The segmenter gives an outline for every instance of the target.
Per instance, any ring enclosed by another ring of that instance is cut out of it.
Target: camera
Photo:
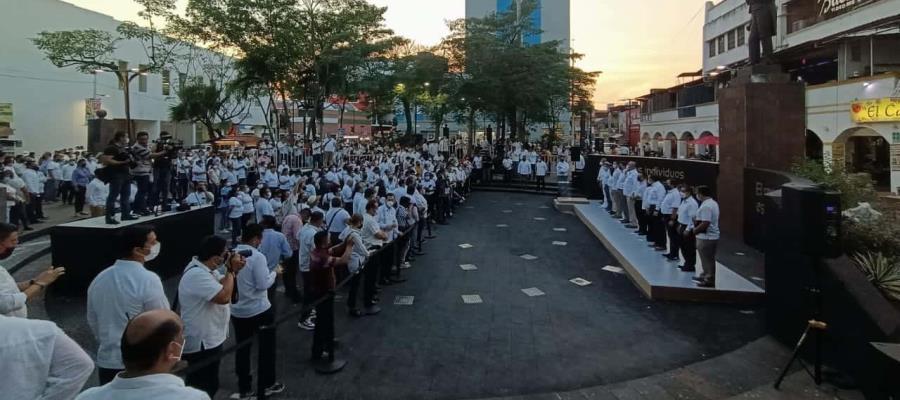
[[[240,255],[244,258],[247,258],[251,256],[253,254],[252,250],[241,250],[236,253]]]
[[[166,157],[171,158],[169,159],[177,158],[177,152],[184,149],[184,145],[183,141],[179,139],[175,139],[171,136],[164,136],[152,142],[156,145],[156,152],[165,151],[166,153]]]

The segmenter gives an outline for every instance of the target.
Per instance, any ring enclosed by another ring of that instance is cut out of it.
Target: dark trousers
[[[71,204],[74,199],[74,187],[72,181],[61,181],[60,186],[59,193],[61,197],[61,201],[65,204]]]
[[[106,216],[108,220],[114,218],[115,212],[115,204],[118,197],[120,204],[122,217],[130,215],[130,206],[129,202],[131,189],[130,184],[130,176],[127,174],[115,174],[110,177],[109,186],[109,193],[106,202]]]
[[[642,200],[639,198],[635,198],[635,212],[638,223],[638,233],[648,234],[648,221],[647,216],[645,211],[642,207]]]
[[[276,337],[274,328],[260,332],[259,337],[259,352],[260,362],[257,366],[259,374],[258,378],[262,387],[269,387],[275,383],[275,377]],[[253,317],[245,318],[231,317],[235,330],[236,341],[240,343],[256,334],[260,327],[271,324],[274,320],[274,313],[271,308]],[[252,344],[238,349],[235,356],[236,373],[238,377],[239,393],[248,393],[252,391],[251,358]]]
[[[302,321],[306,320],[311,314],[311,311],[308,310],[308,306],[313,303],[315,299],[312,292],[312,274],[308,271],[301,271],[302,284],[303,286],[302,301],[303,307],[305,311],[301,314],[300,319]]]
[[[359,271],[358,273],[353,275],[348,284],[348,290],[347,307],[352,310],[357,308],[357,301],[359,289],[360,284],[362,280],[362,275],[365,271]]]
[[[538,176],[536,177],[537,181],[537,188],[538,190],[542,190],[546,189],[545,180],[545,176]]]
[[[373,305],[373,301],[376,293],[376,285],[378,278],[382,251],[380,251],[370,257],[363,272],[364,276],[363,298],[364,306],[368,306]]]
[[[325,299],[316,306],[316,311],[317,315],[312,346],[312,358],[317,359],[321,357],[323,352],[327,352],[333,355],[334,347],[334,298],[333,294],[325,294]]]
[[[232,245],[236,246],[240,237],[242,230],[242,220],[239,216],[238,218],[230,218],[231,224],[231,229]]]
[[[222,349],[222,344],[213,348],[207,349],[202,349],[197,353],[183,354],[182,359],[189,363],[189,365],[206,361],[208,359],[216,359],[209,364],[186,376],[185,381],[185,385],[199,389],[207,393],[210,398],[215,398],[215,395],[219,388],[219,371],[220,361],[218,357]]]
[[[170,194],[170,190],[172,181],[172,173],[170,168],[157,168],[153,170],[153,181],[149,203],[150,208],[161,204],[165,204]]]
[[[606,206],[606,210],[609,212],[613,211],[612,210],[612,204],[613,204],[609,186],[607,185],[603,185],[603,193],[605,197]],[[637,207],[637,202],[636,204],[636,209]]]
[[[143,212],[147,211],[147,202],[150,191],[150,175],[142,175],[140,176],[134,176],[133,178],[136,184],[137,188],[137,192],[135,196],[134,209],[138,212]]]
[[[416,242],[412,245],[417,251],[421,251],[421,249],[423,238],[423,233],[426,222],[423,220],[419,220],[416,225]]]
[[[299,267],[299,250],[294,250],[291,257],[286,262],[283,274],[282,275],[283,282],[285,289],[285,294],[294,304],[299,303],[301,299],[298,292],[296,279]]]
[[[685,269],[691,269],[695,268],[696,262],[696,246],[695,237],[689,231],[686,236],[682,233],[687,229],[687,225],[679,224],[679,231],[683,234],[680,235],[681,239],[679,248],[684,259],[684,265]]]
[[[671,216],[665,216],[664,222],[666,227],[666,232],[668,236],[669,240],[669,252],[667,253],[667,257],[674,258],[678,256],[680,241],[680,236],[678,232],[678,226],[677,222],[671,221]]]
[[[29,228],[29,219],[26,215],[25,204],[17,201],[14,206],[11,207],[9,213],[9,222],[14,225],[21,225],[22,228]]]
[[[666,248],[666,220],[667,216],[658,214],[653,216],[652,222],[654,225],[654,234],[653,241],[656,247]]]
[[[44,218],[43,209],[42,210],[43,195],[31,193],[30,196],[30,200],[26,207],[27,217],[31,223],[37,223],[39,218]]]
[[[397,241],[395,240],[385,246],[377,256],[380,258],[379,263],[379,269],[380,281],[387,281],[391,275],[393,266],[395,265],[396,259],[395,255],[397,248]]]
[[[76,213],[80,213],[84,210],[86,191],[86,187],[82,186],[75,186],[74,189],[74,208]]]
[[[106,368],[98,367],[98,373],[99,383],[101,386],[106,384],[112,381],[119,372],[124,371],[121,369],[110,369]]]

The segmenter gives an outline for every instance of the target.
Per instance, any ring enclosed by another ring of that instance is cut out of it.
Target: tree
[[[188,85],[178,91],[179,103],[170,107],[170,116],[173,121],[189,121],[202,124],[206,128],[209,140],[215,140],[224,136],[224,130],[228,128],[231,123],[240,123],[245,117],[248,104],[236,101],[233,91],[214,84],[206,84],[197,82]],[[240,117],[237,122],[231,120]]]
[[[74,67],[84,73],[92,73],[107,72],[115,74],[123,90],[127,133],[133,139],[134,135],[130,111],[130,85],[132,80],[139,76],[160,71],[174,59],[176,53],[183,43],[170,37],[167,30],[159,28],[159,23],[173,17],[175,8],[175,0],[134,0],[144,8],[138,14],[143,23],[143,27],[134,22],[124,22],[118,26],[115,33],[94,29],[59,31],[41,31],[32,41],[51,63],[59,68]],[[132,40],[140,42],[148,61],[143,67],[122,70],[114,56],[119,42]]]

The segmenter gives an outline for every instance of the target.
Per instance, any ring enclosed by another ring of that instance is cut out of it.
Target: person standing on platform
[[[613,166],[612,178],[609,184],[609,190],[612,194],[613,204],[613,217],[620,220],[626,214],[622,211],[628,206],[625,203],[625,197],[622,193],[622,187],[621,185],[624,181],[625,177],[625,173],[622,169],[622,165],[614,161]]]
[[[648,197],[643,200],[650,203],[649,209],[649,223],[651,227],[649,237],[655,250],[660,251],[666,250],[665,245],[666,236],[665,229],[666,224],[663,219],[666,217],[661,210],[663,200],[666,194],[666,190],[662,182],[656,176],[648,175]]]
[[[258,224],[251,224],[243,228],[241,244],[234,249],[240,254],[250,254],[245,260],[246,265],[237,275],[238,300],[231,305],[231,319],[235,329],[236,341],[239,343],[251,338],[259,332],[259,340],[260,363],[257,367],[260,387],[264,387],[267,396],[282,392],[286,387],[276,381],[276,337],[274,328],[260,332],[261,327],[271,325],[274,321],[275,315],[268,297],[268,290],[274,285],[277,275],[281,273],[281,269],[270,270],[265,256],[258,249],[263,237],[263,227]],[[238,377],[238,392],[231,397],[243,400],[254,398],[255,394],[252,388],[251,362],[250,358],[252,346],[248,345],[237,350],[235,357],[235,370]]]
[[[146,132],[138,132],[136,138],[136,142],[129,150],[134,163],[132,164],[130,172],[137,187],[134,203],[135,212],[143,216],[151,215],[152,213],[148,208],[148,198],[152,190],[151,185],[152,163],[151,159],[161,156],[162,152],[155,153],[150,151],[149,144],[149,134]]]
[[[693,233],[696,238],[697,249],[699,254],[702,271],[700,275],[694,279],[698,287],[715,287],[716,267],[716,254],[718,241],[720,237],[719,224],[719,205],[712,197],[712,192],[710,188],[706,186],[699,186],[697,189],[697,196],[700,201],[700,203],[694,223]]]
[[[637,228],[638,222],[635,207],[635,199],[638,187],[638,173],[635,162],[632,161],[627,164],[623,186],[623,195],[626,199],[625,204],[626,202],[625,215],[621,222],[625,223],[627,228]]]
[[[335,154],[337,150],[337,141],[333,135],[329,135],[325,140],[322,146],[324,153],[324,168],[330,168],[334,164],[335,158]]]
[[[640,236],[647,236],[649,232],[647,209],[650,205],[644,203],[644,199],[646,196],[648,188],[646,177],[642,174],[638,174],[638,184],[635,193],[635,210],[638,223],[638,228],[635,232]]]
[[[669,252],[663,256],[672,261],[677,261],[678,257],[680,242],[680,235],[677,229],[678,227],[677,219],[678,215],[678,207],[681,201],[681,197],[679,191],[671,179],[664,184],[668,190],[661,204],[661,213],[662,219],[665,224],[666,233],[668,237],[669,245]]]
[[[235,277],[246,263],[240,254],[227,252],[227,240],[217,236],[208,236],[202,240],[197,255],[185,268],[178,286],[177,301],[180,305],[180,313],[184,323],[184,351],[183,358],[190,365],[205,362],[209,359],[216,359],[185,378],[187,385],[201,389],[214,399],[219,387],[219,372],[220,360],[217,359],[228,335],[230,314],[230,305],[235,285]],[[217,270],[224,266],[224,276]]]
[[[65,268],[57,268],[51,267],[43,271],[33,279],[17,283],[4,267],[0,266],[0,315],[14,317],[27,318],[27,309],[26,302],[44,291],[47,287],[55,282],[61,275],[65,274]],[[0,223],[0,260],[10,257],[19,243],[17,226],[6,223]]]
[[[692,232],[693,228],[693,224],[699,205],[693,196],[693,190],[690,186],[682,184],[680,188],[680,192],[681,202],[678,208],[677,213],[678,232],[681,236],[679,241],[680,245],[680,249],[684,262],[679,268],[685,272],[694,272],[696,261],[696,247],[695,238]]]
[[[78,161],[76,168],[73,172],[71,182],[72,182],[75,213],[78,216],[86,216],[90,214],[83,211],[86,201],[87,188],[93,177],[93,175],[87,167],[87,162],[83,159]]]
[[[116,400],[149,399],[167,400],[172,399],[197,400],[210,400],[206,393],[186,386],[183,380],[171,373],[177,363],[181,360],[185,343],[183,323],[177,315],[169,310],[152,310],[137,315],[123,328],[124,333],[119,340],[125,368],[124,372],[117,374],[111,382],[102,386],[89,389],[78,396],[75,400]]]
[[[620,163],[617,169],[619,172],[618,177],[614,176],[615,184],[615,196],[618,209],[616,216],[617,219],[628,219],[628,212],[627,201],[624,190],[625,188],[625,182],[628,176],[626,167]]]
[[[608,182],[611,175],[610,172],[608,163],[605,158],[600,160],[600,169],[597,177],[597,181],[600,187],[601,192],[603,196],[603,201],[600,207],[604,207],[607,211],[607,212],[611,212],[612,208],[612,200],[611,202],[609,187]]]
[[[4,399],[40,399],[67,400],[75,398],[93,372],[94,364],[89,355],[72,339],[68,336],[53,322],[5,316],[0,315],[0,358],[6,367],[0,377],[0,385]]]
[[[106,219],[107,224],[115,225],[120,223],[114,218],[117,199],[121,206],[121,219],[124,221],[137,219],[130,214],[131,178],[129,170],[131,162],[131,157],[128,151],[128,138],[126,133],[120,131],[115,133],[114,137],[101,156],[100,161],[104,166],[105,179],[109,186],[108,194],[105,207]]]
[[[347,265],[353,251],[354,243],[348,241],[340,257],[333,257],[329,249],[329,236],[327,231],[319,231],[314,236],[314,248],[310,256],[310,273],[312,277],[312,283],[311,287],[313,295],[316,299],[324,299],[316,305],[317,319],[313,340],[311,358],[313,362],[323,361],[323,354],[333,355],[334,349],[334,291],[336,286],[335,267]]]
[[[152,227],[139,225],[125,228],[115,247],[118,259],[115,263],[98,274],[90,284],[87,294],[87,322],[98,343],[97,362],[99,379],[101,385],[112,381],[116,374],[125,368],[120,347],[123,332],[130,319],[145,311],[157,309],[170,309],[159,275],[145,268],[145,263],[153,260],[160,254],[161,246]]]
[[[537,161],[534,165],[534,174],[536,178],[537,184],[537,190],[542,191],[546,189],[545,181],[547,173],[548,167],[543,157],[537,159]]]
[[[556,165],[557,182],[560,196],[568,196],[570,195],[568,186],[570,181],[570,166],[565,155],[560,156],[559,160]]]

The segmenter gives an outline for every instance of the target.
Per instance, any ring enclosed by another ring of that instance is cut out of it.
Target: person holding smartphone
[[[202,390],[214,399],[219,387],[219,368],[220,362],[218,358],[229,332],[230,306],[235,287],[235,277],[245,265],[245,261],[241,254],[228,252],[226,239],[213,235],[203,239],[196,257],[186,266],[178,287],[177,298],[181,307],[181,316],[184,322],[184,344],[183,359],[190,363],[198,363],[210,358],[217,360],[186,376],[186,384]]]

